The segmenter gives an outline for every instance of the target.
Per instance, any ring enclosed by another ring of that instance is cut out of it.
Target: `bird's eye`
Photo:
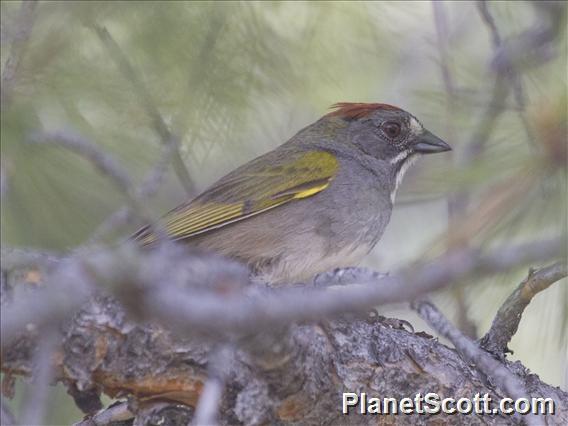
[[[389,138],[393,139],[399,136],[401,132],[401,127],[399,123],[391,121],[387,122],[385,122],[382,126],[383,131]]]

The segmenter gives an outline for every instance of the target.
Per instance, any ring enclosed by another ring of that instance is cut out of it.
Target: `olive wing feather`
[[[172,210],[161,219],[161,223],[170,237],[175,240],[184,240],[256,215],[292,201],[312,196],[324,190],[337,174],[339,162],[333,154],[323,151],[310,151],[302,153],[284,154],[271,153],[246,164],[223,178],[195,199]],[[144,245],[152,244],[157,238],[150,227],[144,227],[132,237]]]

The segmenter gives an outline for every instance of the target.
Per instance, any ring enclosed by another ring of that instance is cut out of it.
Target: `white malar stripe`
[[[390,163],[394,165],[400,162],[405,160],[408,156],[410,154],[410,150],[404,150],[398,154],[390,160]]]
[[[417,160],[420,155],[418,154],[413,154],[405,161],[397,172],[395,179],[395,186],[390,195],[391,203],[394,204],[395,199],[397,190],[406,172],[411,165]]]

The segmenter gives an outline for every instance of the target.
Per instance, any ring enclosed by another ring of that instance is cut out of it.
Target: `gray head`
[[[420,155],[444,152],[452,149],[448,144],[424,128],[417,118],[402,109],[387,104],[373,103],[340,103],[333,106],[337,109],[326,115],[324,121],[341,121],[342,133],[347,136],[347,142],[361,152],[379,161],[381,169],[391,178],[391,202],[394,202],[396,192],[407,169]]]
[[[327,118],[336,117],[348,123],[347,132],[350,142],[366,154],[383,161],[387,161],[394,166],[402,167],[406,161],[411,160],[420,154],[437,153],[452,150],[448,144],[424,128],[417,118],[405,111],[391,105],[374,103],[339,103],[334,106],[336,110],[328,114]]]

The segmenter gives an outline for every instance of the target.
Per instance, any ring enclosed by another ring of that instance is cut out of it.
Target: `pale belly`
[[[301,251],[291,251],[280,257],[276,261],[266,265],[252,265],[258,279],[273,286],[295,283],[307,283],[316,275],[322,273],[338,268],[356,266],[362,261],[372,248],[372,247],[363,242],[353,243],[340,248],[336,251],[330,252],[327,243],[317,244],[311,241],[309,254]]]

